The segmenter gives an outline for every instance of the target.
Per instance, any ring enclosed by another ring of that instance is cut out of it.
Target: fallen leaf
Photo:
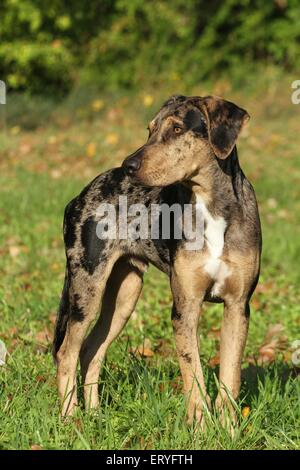
[[[26,155],[30,153],[32,149],[32,146],[30,144],[24,143],[20,145],[20,153],[24,155]]]
[[[289,212],[285,209],[281,209],[277,212],[277,216],[282,219],[288,219],[289,217]]]
[[[9,252],[10,256],[14,258],[18,256],[20,254],[21,250],[19,246],[10,246],[9,248]]]
[[[153,96],[152,96],[148,94],[149,95],[145,95],[143,99],[143,103],[145,107],[150,107],[153,103],[154,101]]]
[[[32,285],[28,282],[24,283],[22,286],[23,290],[27,291],[31,291],[32,289]]]
[[[273,209],[277,208],[278,204],[277,200],[274,198],[270,198],[267,200],[267,204],[269,208]]]
[[[97,99],[92,102],[92,109],[96,112],[100,111],[104,106],[104,102],[102,101],[103,100]]]
[[[274,362],[276,356],[276,352],[274,348],[275,347],[271,345],[269,346],[264,346],[259,349],[259,363],[269,363]]]
[[[46,382],[47,379],[43,376],[42,375],[38,375],[37,377],[36,375],[36,381],[40,383],[42,383]]]
[[[146,348],[142,345],[138,347],[137,350],[140,355],[140,356],[145,357],[152,357],[154,356],[154,352],[151,349],[147,348]]]
[[[48,348],[51,343],[52,343],[53,339],[53,334],[47,327],[43,330],[38,332],[35,336],[35,340],[37,344],[36,347],[37,351],[44,353]]]
[[[40,446],[36,444],[34,444],[30,446],[30,449],[35,451],[39,450],[43,450],[44,449]]]
[[[83,431],[83,427],[82,422],[80,418],[76,418],[74,421],[74,424],[77,429],[81,432]]]
[[[112,108],[108,111],[107,116],[108,120],[111,121],[115,121],[119,118],[120,114],[121,113],[119,109],[115,108]]]
[[[171,382],[171,386],[173,390],[177,391],[181,391],[183,386],[182,376],[178,376]]]
[[[271,326],[270,326],[267,332],[263,343],[259,350],[258,364],[260,365],[267,364],[273,362],[276,358],[277,353],[285,350],[287,346],[287,337],[283,334],[284,328],[282,324],[276,324]]]
[[[173,344],[169,341],[165,339],[160,339],[156,347],[155,348],[155,353],[158,353],[160,356],[165,357],[174,357],[174,355],[176,355]]]
[[[55,39],[51,44],[52,48],[56,49],[60,48],[62,43],[61,40],[57,39]]]
[[[51,135],[50,137],[49,135],[48,142],[49,144],[53,144],[57,143],[57,139],[58,140],[56,136],[55,135]]]
[[[105,139],[106,144],[111,145],[116,145],[118,143],[119,139],[119,138],[118,134],[114,133],[111,133],[107,135]]]
[[[92,142],[88,144],[86,148],[86,153],[88,157],[93,158],[96,154],[96,144]]]
[[[255,294],[251,300],[251,308],[252,306],[255,310],[259,310],[261,306],[261,303],[259,297],[256,295]]]
[[[144,343],[136,348],[130,348],[130,350],[129,351],[135,355],[137,355],[137,352],[141,357],[145,357],[145,358],[154,356],[154,353],[152,349],[151,348],[151,343],[149,339],[147,338],[145,338]]]
[[[274,282],[270,281],[269,282],[261,283],[258,284],[255,291],[257,293],[268,293],[274,291],[274,290],[276,287]]]
[[[245,406],[244,408],[243,406],[242,413],[243,418],[247,418],[250,413],[250,408],[249,406]]]
[[[218,340],[220,340],[221,329],[218,327],[212,327],[208,333],[208,337]]]
[[[59,179],[62,175],[62,174],[61,170],[57,168],[58,169],[52,169],[50,172],[50,176],[54,179]]]
[[[20,126],[13,126],[10,130],[10,131],[12,135],[16,135],[19,134],[21,129]]]
[[[214,357],[210,359],[208,363],[210,365],[208,366],[214,367],[220,364],[220,355],[218,352]]]
[[[274,337],[276,337],[281,333],[284,331],[284,327],[282,324],[278,323],[279,324],[271,325],[269,328],[267,332],[265,337],[265,341],[269,341],[270,340]]]
[[[19,330],[18,329],[15,325],[14,327],[12,327],[6,330],[5,331],[3,335],[3,337],[7,339],[8,338],[12,338],[16,336],[17,336]]]
[[[54,263],[50,265],[51,269],[51,270],[55,272],[60,271],[61,267],[60,264],[56,263]]]
[[[49,317],[48,317],[51,324],[54,325],[56,324],[57,314],[53,313],[54,314],[50,314]]]

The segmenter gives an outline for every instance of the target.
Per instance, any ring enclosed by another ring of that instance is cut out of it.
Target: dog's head
[[[230,102],[214,96],[200,97],[187,97],[179,95],[171,97],[162,107],[158,113],[149,124],[149,136],[147,142],[140,148],[124,160],[123,165],[128,174],[144,185],[153,186],[165,186],[176,182],[188,180],[213,158],[225,159],[229,156],[235,144],[243,125],[249,118],[248,112]]]

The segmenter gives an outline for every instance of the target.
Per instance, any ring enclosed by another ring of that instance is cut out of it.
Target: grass
[[[214,93],[228,97],[248,110],[252,118],[239,143],[240,160],[257,193],[263,226],[264,244],[261,281],[253,300],[249,337],[244,358],[242,390],[237,405],[240,423],[234,439],[220,426],[216,417],[211,415],[205,434],[186,426],[180,375],[173,342],[170,318],[171,297],[167,279],[152,267],[146,276],[144,290],[135,313],[119,339],[111,347],[102,373],[100,387],[101,409],[89,416],[80,409],[74,418],[66,422],[60,419],[54,367],[50,353],[49,344],[64,275],[64,255],[61,234],[63,207],[91,179],[103,170],[119,164],[125,156],[142,144],[146,136],[146,122],[170,93],[170,89],[140,91],[134,94],[102,95],[95,91],[85,98],[75,93],[65,102],[50,112],[46,104],[40,109],[30,105],[30,122],[26,128],[26,100],[22,99],[19,111],[17,96],[7,108],[8,121],[6,132],[1,132],[0,169],[0,309],[1,315],[0,336],[9,350],[8,363],[0,368],[0,449],[30,449],[33,445],[47,449],[295,449],[300,447],[300,385],[297,376],[298,369],[292,362],[292,342],[300,338],[299,273],[300,238],[300,162],[299,107],[290,104],[290,77],[270,77],[246,83],[239,91],[223,80],[188,90],[189,94]],[[205,306],[200,325],[201,354],[208,388],[213,398],[216,394],[218,334],[222,315],[221,306]],[[146,341],[154,353],[152,357],[142,358],[130,352]],[[47,120],[40,115],[47,112]]]

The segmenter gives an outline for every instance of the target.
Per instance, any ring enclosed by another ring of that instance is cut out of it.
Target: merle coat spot
[[[179,355],[184,359],[184,361],[190,364],[192,362],[191,357],[191,355],[187,353],[183,353]]]
[[[208,137],[208,135],[206,123],[204,116],[199,110],[196,110],[192,109],[187,112],[184,119],[184,122],[188,130],[193,130],[194,132],[202,137]]]
[[[116,168],[112,170],[110,174],[108,173],[105,178],[101,185],[100,189],[100,193],[103,199],[109,199],[116,194],[120,193],[121,191],[121,184],[126,176],[123,168]]]
[[[75,231],[76,225],[79,221],[81,212],[81,208],[76,199],[74,199],[66,206],[64,216],[64,240],[66,249],[70,249],[74,246],[76,239],[76,235]]]
[[[176,308],[176,307],[174,304],[172,308],[171,317],[172,321],[179,321],[181,319],[181,315]]]
[[[78,303],[80,299],[80,298],[79,294],[75,294],[71,305],[70,311],[70,315],[73,320],[81,322],[84,318],[84,312],[82,307],[79,307]]]
[[[82,258],[81,263],[83,267],[88,273],[92,275],[99,264],[105,256],[104,252],[107,242],[98,238],[96,231],[97,225],[97,221],[94,220],[92,216],[86,219],[81,228],[81,242],[84,249],[84,253]]]

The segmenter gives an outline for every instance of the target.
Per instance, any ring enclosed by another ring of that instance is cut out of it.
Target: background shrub
[[[61,94],[69,90],[75,81],[95,82],[106,88],[131,87],[145,80],[155,83],[159,80],[180,77],[187,85],[220,72],[235,70],[241,67],[255,67],[257,63],[276,64],[286,69],[295,69],[299,67],[300,24],[298,20],[299,0],[210,0],[172,0],[89,0],[88,5],[80,0],[66,1],[54,0],[46,5],[43,0],[2,0],[0,8],[0,75],[13,90],[27,90],[34,93],[54,92]]]

